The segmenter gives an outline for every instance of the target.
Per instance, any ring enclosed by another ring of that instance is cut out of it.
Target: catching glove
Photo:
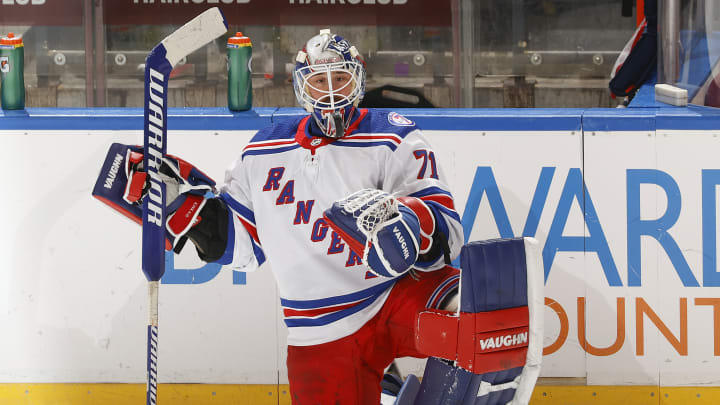
[[[421,231],[419,218],[412,210],[384,191],[371,189],[365,189],[352,194],[344,199],[335,202],[323,215],[329,226],[343,238],[352,250],[358,254],[374,274],[386,277],[396,277],[408,271],[417,261],[420,248]]]

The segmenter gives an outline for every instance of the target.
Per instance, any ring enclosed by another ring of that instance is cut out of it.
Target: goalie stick
[[[146,405],[157,404],[158,309],[159,281],[165,272],[165,185],[160,178],[159,169],[167,149],[167,95],[169,75],[176,64],[191,53],[222,35],[227,31],[228,24],[219,8],[215,7],[202,13],[171,34],[154,47],[147,57],[145,67],[144,136],[144,165],[150,181],[150,189],[143,203],[142,252],[142,269],[148,281],[149,313],[149,322],[147,332],[147,382]]]

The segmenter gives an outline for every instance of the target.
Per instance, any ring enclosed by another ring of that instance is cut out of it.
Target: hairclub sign
[[[82,25],[83,10],[81,1],[68,2],[63,0],[0,0],[0,25],[28,25],[32,26],[47,25],[57,26]]]
[[[104,23],[112,25],[133,24],[181,24],[209,7],[218,6],[223,12],[230,25],[326,25],[330,16],[334,24],[345,25],[451,26],[451,0],[119,0],[109,1],[105,0],[103,5],[104,13]]]

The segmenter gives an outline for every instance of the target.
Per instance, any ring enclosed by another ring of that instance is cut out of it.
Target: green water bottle
[[[237,32],[236,35],[228,39],[227,43],[228,65],[228,106],[230,110],[237,111],[242,111],[249,110],[252,106],[252,87],[251,74],[252,44],[250,38],[243,36],[243,32]]]
[[[22,38],[15,37],[13,33],[9,33],[7,37],[0,37],[0,103],[5,110],[16,110],[23,109],[25,104],[24,69],[24,48]]]

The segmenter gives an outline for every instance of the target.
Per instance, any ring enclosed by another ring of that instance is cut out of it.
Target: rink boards
[[[683,386],[691,388],[720,385],[720,272],[718,268],[718,187],[720,183],[720,115],[709,109],[691,108],[472,110],[398,110],[424,128],[454,196],[468,240],[531,235],[542,243],[546,277],[545,348],[541,377],[560,377],[581,385],[657,387]],[[0,161],[7,191],[2,202],[5,226],[0,247],[0,326],[0,383],[143,383],[145,375],[146,282],[140,268],[140,227],[91,198],[90,191],[110,142],[141,143],[142,114],[139,109],[104,109],[82,110],[32,109],[0,115]],[[203,265],[188,248],[178,257],[169,256],[160,292],[159,382],[164,383],[252,384],[283,387],[287,382],[285,332],[272,273],[267,265],[249,274]],[[189,160],[218,180],[256,130],[285,116],[303,113],[298,109],[263,108],[233,115],[222,109],[170,109],[168,151]],[[405,372],[421,373],[422,362],[406,361]],[[645,388],[640,395],[656,403],[662,393]],[[282,397],[282,388],[265,395]]]

